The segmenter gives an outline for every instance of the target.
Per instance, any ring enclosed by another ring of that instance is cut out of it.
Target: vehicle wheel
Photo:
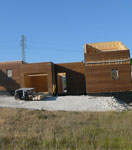
[[[19,98],[19,96],[15,96],[15,100],[18,100]]]

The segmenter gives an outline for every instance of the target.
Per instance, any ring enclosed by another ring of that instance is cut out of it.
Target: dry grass
[[[95,149],[99,150],[109,149],[132,149],[132,111],[118,112],[56,112],[40,111],[36,111],[20,109],[12,109],[0,108],[0,149],[17,149],[15,150],[22,149],[37,149],[35,150],[42,149],[69,149],[75,149],[82,150],[91,149],[89,150]]]

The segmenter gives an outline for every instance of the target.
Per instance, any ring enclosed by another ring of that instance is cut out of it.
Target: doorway
[[[58,90],[58,94],[62,94],[67,93],[67,85],[66,76],[66,72],[62,72],[64,73],[57,73],[57,80]]]
[[[48,74],[40,73],[36,73],[38,74],[26,74],[24,78],[25,86],[25,87],[34,88],[35,88],[35,92],[48,92]]]

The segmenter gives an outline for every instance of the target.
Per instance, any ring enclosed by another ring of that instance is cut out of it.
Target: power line
[[[64,52],[75,52],[76,53],[77,52],[82,53],[83,51],[83,49],[79,50],[81,49],[76,49],[76,50],[71,48],[57,47],[43,47],[40,45],[41,46],[36,46],[32,45],[34,46],[30,45],[32,46],[29,45],[30,50],[31,49],[44,50],[48,50],[48,52],[52,51],[51,52],[55,51],[55,52],[59,51]]]
[[[2,43],[17,43],[17,41],[0,41]]]

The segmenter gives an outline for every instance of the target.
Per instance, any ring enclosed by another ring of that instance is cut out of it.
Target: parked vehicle
[[[32,100],[32,98],[35,92],[33,91],[35,91],[34,88],[21,88],[16,90],[15,91],[15,96],[14,94],[16,101],[17,99],[24,100]]]

